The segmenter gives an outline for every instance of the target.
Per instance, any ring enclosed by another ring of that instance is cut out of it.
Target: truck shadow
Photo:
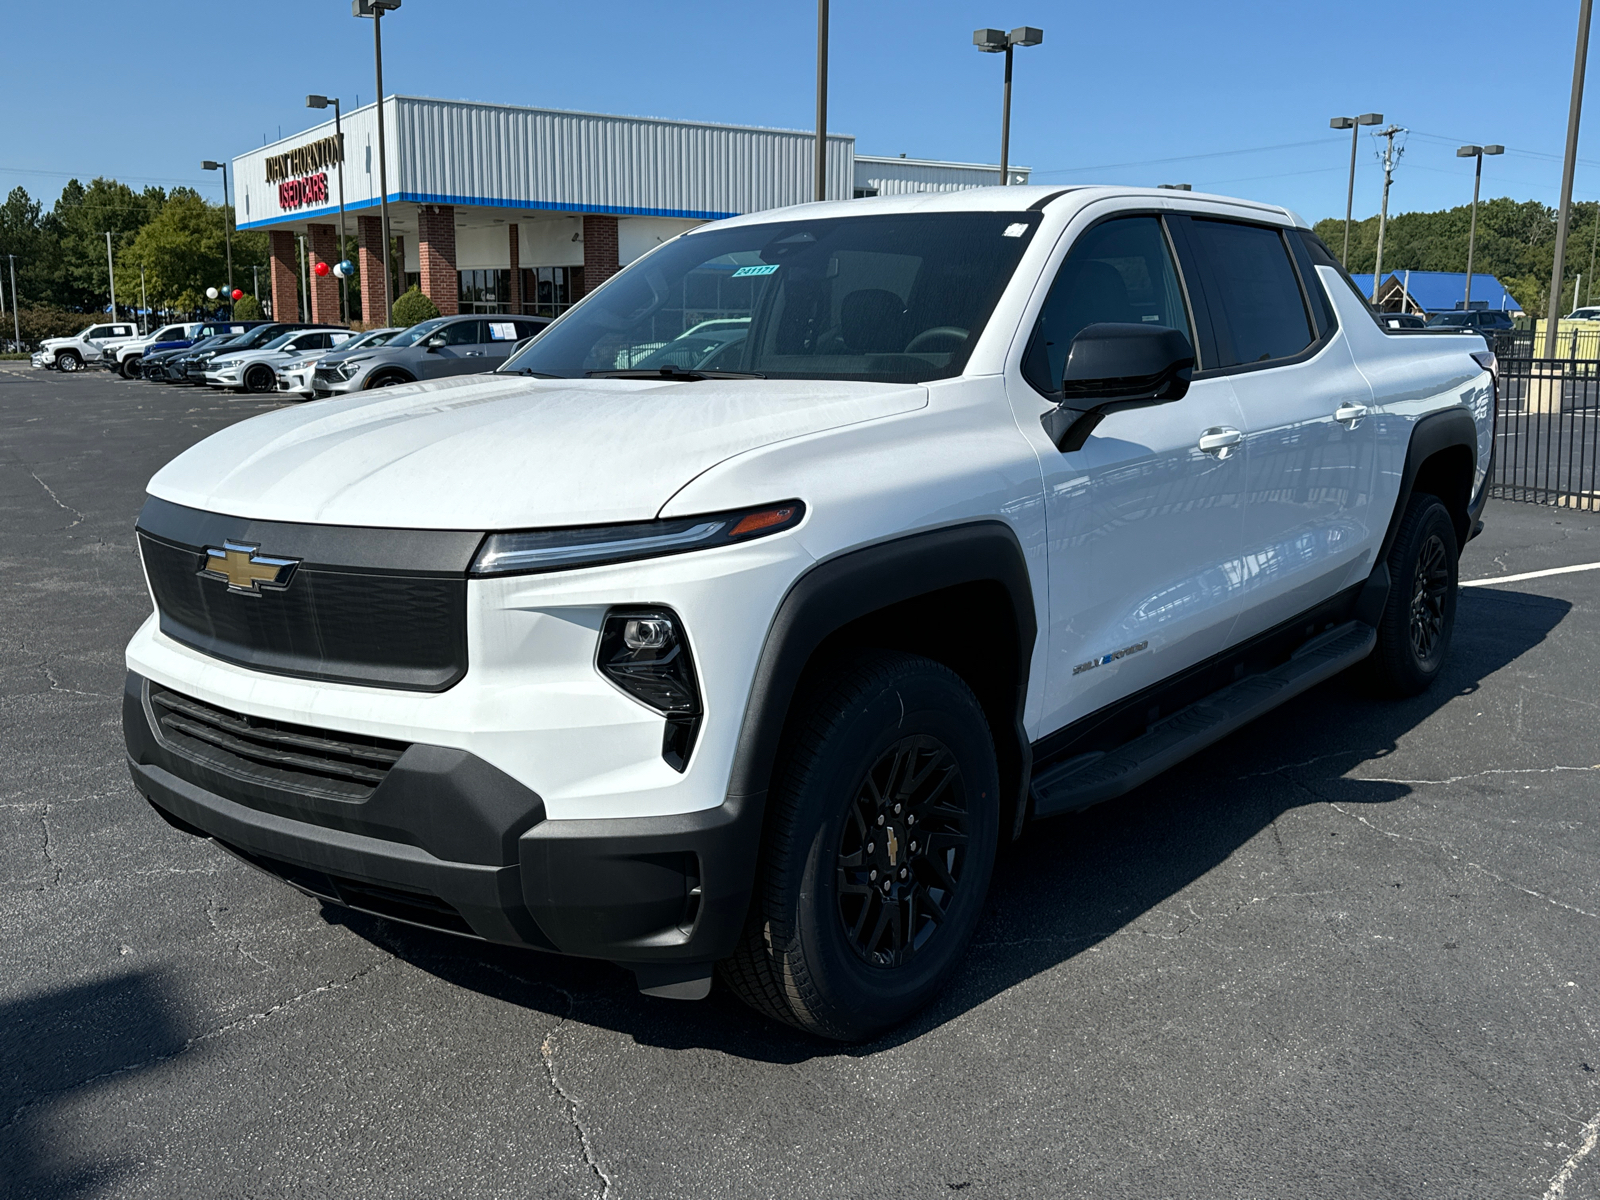
[[[628,973],[606,964],[479,945],[328,906],[325,916],[442,979],[515,1004],[625,1033],[640,1043],[667,1048],[707,1047],[755,1060],[787,1064],[835,1054],[866,1055],[910,1041],[1027,980],[1082,954],[1159,906],[1223,862],[1291,808],[1324,802],[1385,803],[1411,794],[1409,785],[1342,777],[1358,765],[1393,752],[1401,738],[1454,699],[1475,693],[1487,678],[1545,640],[1573,607],[1561,599],[1489,589],[1462,591],[1455,640],[1447,671],[1424,696],[1398,702],[1372,699],[1353,672],[1318,687],[1133,793],[1080,814],[1038,823],[1000,857],[986,912],[965,965],[949,990],[927,1010],[879,1041],[848,1047],[808,1037],[759,1017],[719,986],[707,1002],[687,1003],[642,998]],[[1323,758],[1329,769],[1313,791],[1281,771]]]
[[[66,1112],[93,1104],[96,1090],[110,1080],[150,1069],[182,1052],[188,1045],[178,1000],[154,973],[136,971],[96,982],[52,989],[0,1003],[0,1195],[59,1198],[110,1194],[137,1163],[100,1159],[81,1136],[65,1132],[70,1126],[94,1125],[80,1113],[69,1123]]]

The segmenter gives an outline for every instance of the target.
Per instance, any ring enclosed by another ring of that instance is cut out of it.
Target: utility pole
[[[1330,127],[1337,130],[1350,129],[1352,138],[1350,164],[1347,192],[1347,210],[1344,231],[1344,245],[1341,262],[1348,270],[1348,262],[1353,206],[1353,194],[1360,126],[1382,124],[1383,116],[1377,113],[1367,113],[1354,117],[1337,117],[1330,119]]]
[[[827,75],[828,69],[829,13],[828,0],[818,0],[816,120],[815,173],[815,199],[821,201],[827,199],[826,180]]]
[[[115,297],[114,268],[112,257],[112,233],[108,230],[105,235],[106,239],[108,262],[108,276],[110,292],[110,306],[111,310],[110,317],[114,323],[117,319],[117,307]]]
[[[1392,124],[1375,135],[1388,139],[1383,158],[1384,170],[1384,181],[1374,275],[1373,304],[1377,304],[1380,285],[1389,195],[1392,179],[1393,168],[1403,150],[1396,151],[1394,144],[1395,135],[1406,132],[1402,127]]]
[[[381,20],[384,12],[399,9],[402,0],[352,0],[352,12],[355,17],[372,17],[374,24],[374,44],[377,99],[376,113],[378,130],[379,191],[384,288],[383,324],[392,324],[393,290],[391,276],[393,270],[389,213],[387,205],[386,144],[384,125],[381,38]]]
[[[1592,295],[1593,288],[1593,280],[1596,262],[1596,251],[1600,249],[1600,204],[1597,204],[1596,209],[1595,229],[1591,249],[1591,256],[1589,277],[1591,281],[1589,290]],[[1575,295],[1575,308],[1579,306]]]
[[[144,263],[140,262],[141,293],[141,335],[148,333],[147,317],[148,311]]]
[[[1560,201],[1550,292],[1548,304],[1543,358],[1555,358],[1557,335],[1557,323],[1564,272],[1564,260],[1576,163],[1577,144],[1592,11],[1592,0],[1581,0]]]

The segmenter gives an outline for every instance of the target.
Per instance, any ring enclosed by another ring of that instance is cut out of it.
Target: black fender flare
[[[1465,448],[1471,458],[1474,474],[1477,466],[1478,428],[1472,413],[1464,407],[1453,407],[1421,417],[1412,427],[1397,498],[1371,574],[1358,599],[1355,616],[1370,624],[1377,624],[1387,600],[1391,580],[1387,562],[1423,463],[1440,451],[1458,446]],[[1462,513],[1451,513],[1457,523],[1458,544],[1464,546],[1470,535],[1477,513],[1472,511],[1474,503],[1480,511],[1487,492],[1487,479],[1479,497],[1472,497],[1469,477]]]
[[[401,366],[385,366],[374,370],[368,378],[363,382],[361,390],[369,390],[376,386],[375,381],[393,375],[398,375],[403,377],[400,381],[399,386],[419,381]]]
[[[774,615],[753,677],[727,787],[728,800],[751,814],[758,827],[792,699],[806,666],[826,638],[852,622],[893,605],[964,584],[999,583],[1011,601],[1015,623],[1015,695],[1009,729],[994,729],[995,738],[1015,737],[1021,778],[1016,780],[1018,813],[1024,808],[1031,763],[1031,747],[1022,719],[1037,631],[1034,592],[1021,545],[1012,527],[999,520],[983,520],[899,538],[851,551],[817,564],[793,582]]]

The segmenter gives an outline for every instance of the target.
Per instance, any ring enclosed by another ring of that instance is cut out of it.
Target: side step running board
[[[1034,815],[1048,816],[1081,810],[1131,790],[1281,704],[1363,660],[1377,642],[1374,627],[1354,620],[1304,643],[1287,662],[1268,671],[1236,681],[1149,727],[1144,734],[1110,752],[1096,751],[1044,768],[1031,781]]]

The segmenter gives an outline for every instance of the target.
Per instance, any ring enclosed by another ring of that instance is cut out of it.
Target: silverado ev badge
[[[1077,665],[1073,669],[1072,675],[1077,675],[1100,666],[1109,664],[1126,656],[1145,650],[1148,646],[1148,641],[1141,641],[1135,644]]]
[[[230,593],[260,596],[264,588],[280,591],[286,589],[300,560],[260,555],[258,546],[225,541],[222,548],[205,547],[206,560],[201,575],[226,581]]]

